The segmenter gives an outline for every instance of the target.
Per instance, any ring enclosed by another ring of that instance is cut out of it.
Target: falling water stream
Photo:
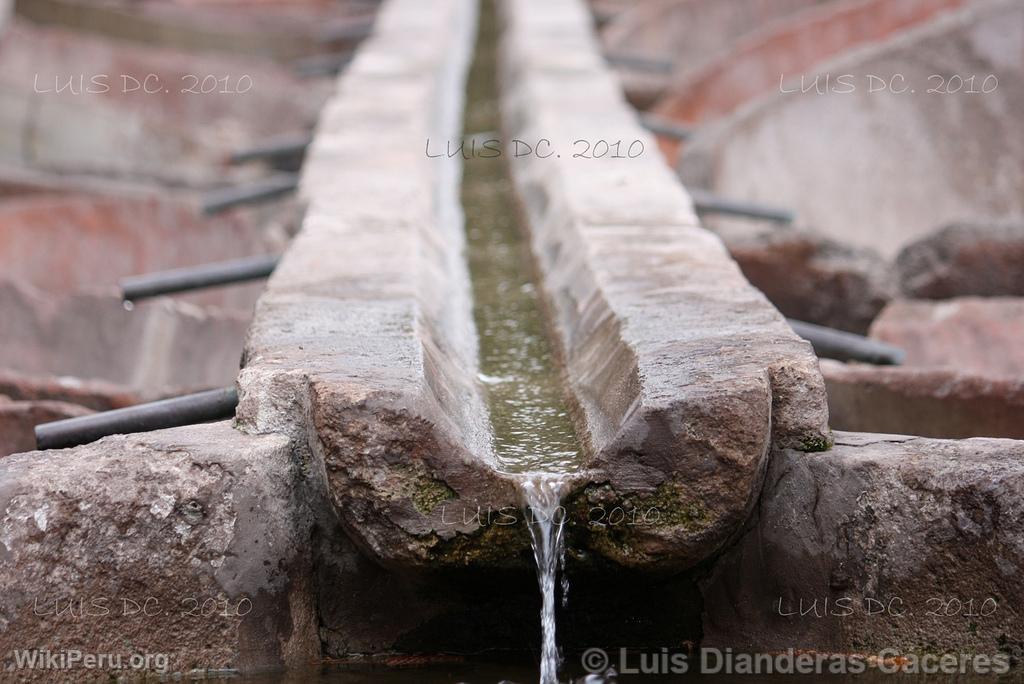
[[[501,127],[496,59],[499,28],[493,0],[483,0],[473,62],[469,73],[464,126],[467,138],[463,152],[462,200],[466,223],[468,264],[473,285],[474,317],[479,337],[480,379],[485,388],[494,438],[494,449],[502,469],[519,480],[523,508],[532,541],[542,599],[541,684],[557,684],[559,662],[555,613],[563,551],[564,513],[559,506],[569,474],[579,468],[580,451],[546,328],[546,323],[534,276],[534,265],[524,233],[517,224],[518,212],[505,156],[495,154],[497,143],[484,147],[481,140],[498,140]]]
[[[564,511],[559,507],[565,481],[556,477],[525,478],[521,484],[525,507],[528,511],[528,522],[537,569],[538,581],[542,596],[541,624],[542,630],[542,642],[540,680],[541,684],[553,684],[558,681],[557,677],[560,658],[557,645],[555,615],[558,572],[563,559],[564,545]]]

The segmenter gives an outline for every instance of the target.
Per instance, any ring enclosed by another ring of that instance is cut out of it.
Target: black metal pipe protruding
[[[641,116],[641,124],[648,130],[657,135],[672,138],[678,140],[687,140],[694,134],[692,129],[676,122],[649,114],[645,114]]]
[[[355,53],[351,51],[319,55],[296,60],[292,66],[296,75],[308,78],[330,76],[336,75],[346,68],[353,58]]]
[[[151,297],[244,282],[269,277],[280,261],[280,255],[262,255],[175,269],[127,277],[119,280],[123,301],[136,301]]]
[[[694,202],[695,211],[700,214],[720,214],[767,220],[782,223],[792,223],[795,219],[795,213],[787,209],[723,198],[706,191],[687,188]]]
[[[234,165],[245,163],[250,161],[296,157],[304,154],[312,141],[312,135],[307,133],[283,135],[269,139],[255,146],[237,151],[231,154],[229,162]]]
[[[242,186],[225,188],[208,192],[203,200],[202,207],[204,214],[214,214],[236,206],[271,200],[295,191],[299,183],[299,176],[295,174],[279,174]]]
[[[605,53],[605,59],[610,66],[624,68],[637,71],[664,74],[670,74],[674,68],[673,62],[667,60],[654,58],[637,55],[618,53]]]
[[[37,449],[51,449],[66,448],[91,442],[109,435],[135,433],[225,419],[233,417],[238,401],[237,390],[232,386],[151,402],[109,411],[40,424],[35,427]]]
[[[791,319],[786,319],[795,333],[809,342],[818,356],[843,361],[856,361],[879,365],[901,365],[906,357],[903,349],[856,334]]]

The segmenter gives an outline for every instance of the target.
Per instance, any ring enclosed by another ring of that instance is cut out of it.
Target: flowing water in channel
[[[559,663],[555,615],[558,574],[562,561],[564,516],[559,506],[567,474],[579,468],[580,451],[548,335],[527,241],[516,220],[519,216],[505,155],[483,154],[479,140],[475,154],[467,141],[464,155],[462,198],[467,234],[467,256],[473,289],[474,317],[479,337],[480,380],[484,384],[494,439],[494,449],[502,469],[518,478],[533,547],[542,597],[542,641],[541,684],[556,684]],[[468,81],[464,127],[467,137],[499,140],[500,123],[497,60],[498,27],[493,0],[482,1],[476,47]]]
[[[556,639],[556,619],[555,615],[558,571],[563,559],[564,547],[564,510],[559,506],[565,481],[554,477],[525,478],[521,484],[525,505],[528,510],[528,522],[537,568],[538,580],[542,595],[542,609],[541,614],[542,640],[540,684],[555,684],[558,680],[558,668],[560,659]]]

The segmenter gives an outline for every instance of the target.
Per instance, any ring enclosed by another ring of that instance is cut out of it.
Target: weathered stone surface
[[[730,113],[748,101],[778,90],[781,82],[793,83],[824,60],[878,41],[929,19],[939,12],[962,6],[967,0],[844,0],[833,2],[823,2],[783,16],[756,29],[729,44],[726,50],[719,50],[711,57],[697,60],[678,70],[653,110],[659,115],[694,127]],[[672,164],[676,163],[679,141],[660,140],[660,144]]]
[[[775,0],[756,2],[748,0],[718,0],[712,3],[705,0],[645,0],[617,13],[602,31],[602,43],[607,52],[642,56],[671,62],[681,69],[690,69],[717,53],[731,51],[742,36],[775,19],[827,0]],[[670,74],[650,75],[621,70],[623,85],[631,102],[643,109],[651,106],[672,82]]]
[[[905,366],[922,367],[943,367],[988,377],[1015,379],[1024,376],[1024,301],[1019,298],[982,298],[968,297],[938,302],[918,300],[897,300],[889,304],[872,324],[870,336],[903,348],[906,352]]]
[[[995,378],[941,368],[887,367],[846,364],[823,359],[820,364],[828,392],[830,423],[836,429],[871,432],[909,434],[929,437],[958,438],[986,436],[1024,439],[1024,381],[1018,376],[1011,378]]]
[[[889,647],[904,653],[944,652],[1023,655],[1024,595],[1021,590],[1024,554],[1024,442],[986,439],[943,441],[900,436],[836,432],[833,450],[819,455],[782,450],[773,454],[755,518],[737,544],[716,563],[704,585],[704,645],[762,651],[802,648],[826,651],[874,653]]]
[[[877,250],[886,260],[894,257],[903,246],[947,222],[977,219],[1008,220],[1024,214],[1024,118],[1010,113],[1024,110],[1024,47],[1019,29],[1024,6],[1012,0],[981,0],[886,41],[818,66],[801,84],[751,103],[733,115],[700,129],[686,145],[678,168],[685,182],[728,196],[794,209],[800,221],[843,243]],[[973,74],[988,80],[984,93],[977,77],[972,88],[959,81]]]
[[[326,95],[325,83],[302,82],[286,68],[257,61],[199,56],[148,46],[144,48],[97,38],[78,32],[14,22],[5,33],[0,50],[0,87],[4,104],[0,109],[0,158],[9,163],[20,163],[60,173],[91,173],[202,187],[233,181],[240,182],[252,174],[249,169],[226,168],[222,163],[231,149],[252,144],[263,136],[303,130],[313,123]]]
[[[304,224],[261,297],[246,347],[240,386],[239,424],[249,432],[279,431],[296,436],[330,492],[346,533],[377,562],[401,566],[526,565],[528,541],[525,529],[490,526],[469,515],[479,506],[517,507],[514,482],[497,474],[489,440],[489,422],[476,377],[477,361],[459,212],[457,160],[424,155],[424,143],[458,139],[464,76],[469,61],[474,12],[472,3],[455,0],[431,4],[402,0],[383,8],[375,31],[339,82],[339,92],[326,107],[304,166],[301,193],[308,205]]]
[[[67,193],[108,195],[114,197],[129,197],[143,199],[154,195],[154,186],[128,179],[115,179],[79,174],[55,174],[18,164],[7,163],[0,160],[0,199],[23,199],[26,195],[42,193]],[[165,198],[180,195],[171,188],[160,188],[161,196]]]
[[[144,198],[37,194],[27,198],[0,202],[0,266],[6,279],[22,281],[54,294],[90,293],[118,294],[117,281],[125,276],[281,251],[288,241],[287,211],[256,208],[235,211],[204,219],[192,202],[154,197]],[[177,295],[175,299],[205,305],[216,305],[250,313],[265,283],[258,282]]]
[[[92,413],[87,409],[78,405],[60,401],[12,401],[7,397],[0,394],[0,457],[15,453],[33,450],[35,447],[34,428],[36,424]]]
[[[132,654],[164,655],[166,672],[180,672],[197,667],[251,670],[313,664],[320,654],[310,583],[310,526],[300,474],[285,436],[245,436],[224,422],[142,434],[110,437],[76,449],[23,453],[0,460],[0,645],[7,666],[15,648],[121,654],[126,668]],[[53,670],[20,671],[13,676],[52,682]],[[108,669],[71,672],[83,681]],[[150,673],[159,665],[151,660]]]
[[[814,356],[761,294],[747,283],[717,237],[699,227],[690,199],[655,152],[652,140],[638,125],[600,57],[582,5],[572,1],[526,0],[507,6],[504,45],[504,103],[506,138],[550,139],[561,157],[520,156],[512,161],[513,176],[522,202],[572,393],[578,405],[581,431],[589,453],[570,505],[658,509],[657,524],[601,530],[591,527],[575,541],[626,566],[677,568],[695,564],[717,550],[743,522],[759,491],[766,453],[771,443],[810,449],[828,448],[824,389]],[[573,158],[568,148],[575,139],[642,140],[647,151],[633,158]]]
[[[24,377],[32,375],[56,379],[66,375],[76,379],[65,385],[77,385],[79,381],[100,380],[120,386],[122,392],[150,398],[226,385],[234,379],[249,317],[237,313],[205,311],[192,305],[164,299],[141,303],[132,311],[125,310],[119,297],[94,295],[52,296],[30,287],[0,281],[0,308],[5,322],[0,328],[1,367]]]
[[[908,297],[937,299],[969,295],[990,296],[1024,296],[1024,269],[1020,268],[1024,260],[1024,223],[1007,223],[1003,224],[953,224],[908,245],[900,252],[896,260],[896,266],[903,294]]]
[[[324,30],[336,23],[367,16],[367,4],[358,1],[326,2],[315,0],[263,0],[244,3],[244,10],[235,2],[172,0],[152,0],[140,2],[133,0],[31,0],[18,2],[18,12],[37,23],[68,25],[79,31],[97,33],[108,37],[191,52],[219,52],[287,60],[321,51],[335,44],[342,48],[353,41],[326,42],[321,39]]]
[[[743,226],[735,225],[725,226],[717,232],[749,281],[764,293],[773,304],[787,317],[849,331],[864,334],[879,311],[894,295],[896,287],[890,271],[872,250],[849,247],[808,229],[787,229],[776,226],[764,227],[749,223]]]
[[[72,403],[98,411],[102,411],[124,407],[137,403],[143,400],[138,394],[125,386],[100,380],[88,380],[67,376],[33,375],[20,373],[8,369],[0,368],[0,393],[17,401],[54,401]]]

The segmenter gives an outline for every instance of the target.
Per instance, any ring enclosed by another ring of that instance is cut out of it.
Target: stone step
[[[197,187],[214,185],[253,176],[253,170],[231,169],[224,165],[232,150],[288,130],[302,130],[311,126],[330,89],[326,83],[301,81],[286,67],[266,61],[216,55],[209,56],[106,39],[58,27],[41,27],[22,20],[7,26],[0,48],[0,92],[5,106],[0,107],[0,160],[61,173],[88,173]]]
[[[888,38],[931,19],[939,13],[964,6],[969,0],[844,0],[817,4],[800,11],[782,16],[707,57],[696,61],[679,70],[665,93],[651,110],[662,116],[695,127],[726,115],[758,97],[778,91],[782,87],[799,87],[801,77],[823,61]],[[679,146],[660,141],[672,164]]]
[[[704,584],[704,646],[763,652],[808,649],[825,652],[876,654],[890,648],[890,655],[957,653],[1019,659],[1024,631],[1024,594],[1020,589],[1020,570],[1024,565],[1024,511],[1020,492],[1024,490],[1024,442],[998,439],[940,440],[891,435],[836,432],[832,451],[814,455],[785,450],[773,453],[757,513],[736,546],[716,562]]]
[[[87,293],[116,295],[120,278],[156,271],[201,264],[211,261],[279,252],[286,245],[298,212],[282,206],[260,210],[240,210],[214,217],[201,217],[195,203],[183,198],[108,196],[42,193],[21,199],[0,200],[0,268],[4,279],[21,282],[59,296]],[[178,300],[249,314],[264,285],[260,283],[181,295]]]
[[[305,508],[310,500],[287,440],[283,435],[246,436],[224,422],[111,438],[73,449],[19,454],[0,459],[0,506],[5,551],[0,557],[0,647],[7,652],[28,647],[55,652],[122,653],[126,663],[131,654],[150,654],[163,660],[149,662],[148,672],[185,672],[195,667],[252,670],[311,667],[318,661],[320,650],[310,584],[311,527]]]
[[[610,53],[628,53],[673,62],[676,72],[684,72],[694,68],[717,55],[731,53],[745,36],[772,22],[804,9],[834,0],[772,0],[753,3],[741,0],[646,0],[644,2],[620,3],[621,9],[603,26],[600,37],[605,50]],[[622,68],[618,73],[629,101],[642,110],[654,105],[669,89],[674,80],[672,75],[642,73]]]
[[[125,309],[119,296],[78,294],[57,297],[22,284],[0,281],[0,307],[6,324],[0,327],[0,346],[4,351],[0,367],[17,374],[15,384],[29,385],[17,394],[75,401],[83,382],[103,381],[103,385],[93,387],[92,398],[99,403],[121,404],[125,395],[148,400],[232,383],[250,316],[226,311],[204,310],[192,305],[164,299],[143,303],[131,311]]]
[[[332,44],[343,45],[351,43],[342,29],[364,23],[373,16],[374,5],[354,0],[327,3],[317,0],[241,1],[237,2],[164,0],[135,1],[131,0],[11,0],[18,15],[40,24],[63,25],[111,38],[190,52],[233,54],[245,57],[269,58],[284,62],[317,52]]]
[[[1011,220],[1024,212],[1024,119],[1013,114],[1024,90],[1017,32],[1024,6],[1011,0],[982,0],[857,52],[823,63],[804,76],[803,92],[776,92],[701,130],[688,142],[678,165],[684,182],[728,196],[787,206],[796,212],[801,225],[847,245],[875,250],[883,259],[891,259],[909,243],[952,221]],[[997,44],[1008,45],[1005,58],[992,48]],[[836,83],[840,76],[848,77],[841,86]]]
[[[79,405],[61,401],[13,401],[0,394],[0,458],[15,453],[33,451],[36,447],[33,429],[37,424],[89,414],[89,410]]]

